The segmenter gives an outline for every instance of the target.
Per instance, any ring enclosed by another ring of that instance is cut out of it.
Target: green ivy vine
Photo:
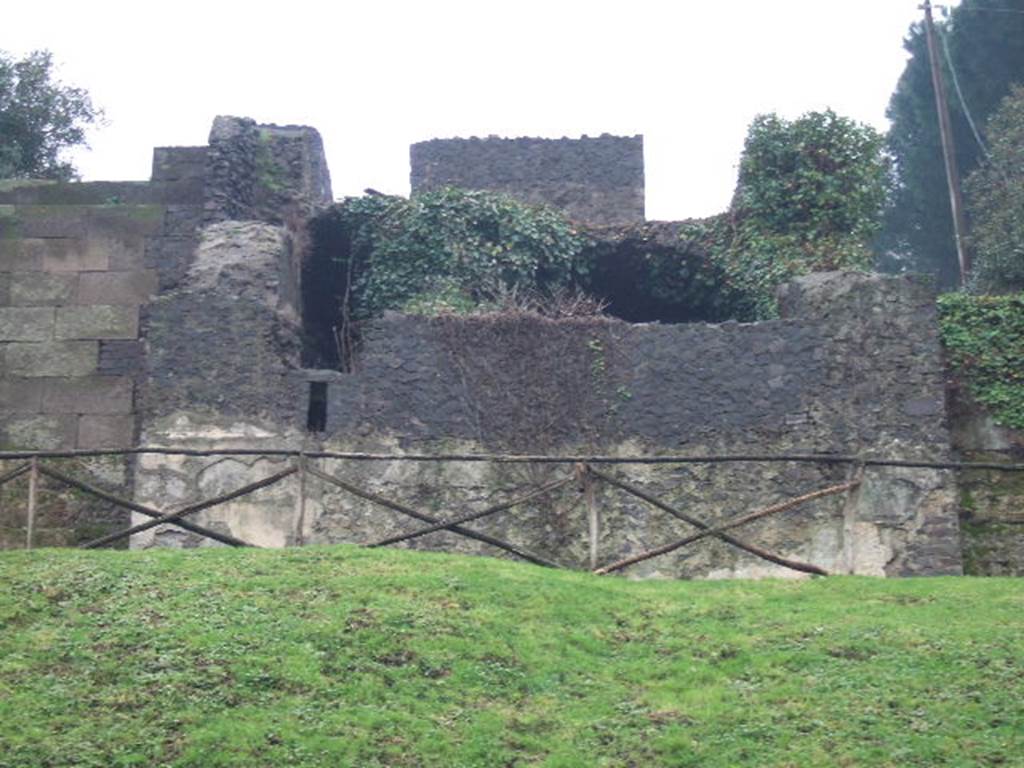
[[[939,298],[942,340],[956,375],[967,387],[974,399],[988,408],[998,423],[1011,428],[1024,429],[1024,293],[999,296],[980,296],[952,292]]]
[[[578,257],[586,240],[568,219],[553,209],[525,204],[505,195],[489,192],[444,188],[405,198],[375,194],[348,198],[331,208],[318,224],[341,230],[344,244],[335,255],[344,286],[344,304],[353,321],[375,316],[387,310],[434,314],[444,311],[465,312],[481,305],[490,295],[513,288],[538,290],[572,285],[587,267]]]

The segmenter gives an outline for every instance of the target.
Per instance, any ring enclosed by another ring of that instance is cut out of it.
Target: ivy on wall
[[[508,296],[529,297],[540,314],[562,314],[554,304],[585,294],[593,298],[592,305],[607,304],[608,313],[633,322],[714,322],[744,316],[750,303],[748,297],[728,287],[728,276],[698,243],[680,235],[680,226],[662,223],[587,229],[572,222],[561,212],[548,206],[527,204],[501,193],[444,188],[404,198],[374,194],[344,199],[312,221],[315,273],[304,278],[307,310],[332,304],[331,314],[312,324],[345,328],[389,310],[428,315],[476,313],[504,308]],[[552,303],[549,309],[536,302]]]
[[[1000,296],[979,296],[962,293],[952,293],[939,297],[939,305],[942,339],[955,373],[967,387],[974,399],[988,408],[998,424],[1024,430],[1024,293]]]
[[[444,188],[405,198],[374,194],[346,199],[328,210],[315,225],[335,231],[333,259],[342,283],[343,312],[355,320],[376,316],[387,309],[436,315],[444,311],[467,311],[483,303],[493,293],[508,289],[543,289],[571,285],[586,266],[577,259],[585,241],[573,224],[555,210],[521,203],[508,196],[489,192]]]

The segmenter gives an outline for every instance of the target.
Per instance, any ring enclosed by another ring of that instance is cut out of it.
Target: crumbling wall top
[[[606,134],[598,137],[583,137],[578,139],[504,138],[437,139],[413,144],[411,148],[411,187],[413,193],[447,185],[508,193],[530,203],[546,203],[563,209],[572,219],[593,224],[626,224],[644,221],[644,172],[642,136],[620,137]]]

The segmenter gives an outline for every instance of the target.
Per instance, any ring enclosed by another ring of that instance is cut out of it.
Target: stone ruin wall
[[[390,314],[370,326],[355,373],[303,371],[294,367],[300,339],[279,296],[260,290],[287,248],[258,224],[224,223],[208,246],[218,252],[230,241],[256,257],[251,280],[245,282],[231,259],[200,255],[178,293],[154,304],[149,320],[150,375],[143,415],[143,442],[213,449],[265,447],[406,454],[517,452],[632,454],[775,452],[867,453],[944,460],[951,456],[943,402],[943,376],[931,290],[910,279],[841,274],[814,276],[789,288],[786,319],[760,324],[631,325],[615,320],[560,321],[416,318]],[[960,573],[955,487],[946,472],[871,469],[859,491],[751,526],[743,536],[765,548],[839,572],[890,575]],[[368,542],[421,525],[308,478],[302,506],[293,480],[198,516],[195,521],[259,544]],[[317,466],[372,492],[404,502],[433,516],[462,513],[529,491],[566,469],[469,463],[323,460]],[[622,466],[615,472],[709,522],[848,479],[849,467],[749,463],[712,467]],[[291,459],[262,457],[178,458],[153,455],[140,459],[135,494],[145,503],[194,501],[256,481],[286,467]],[[573,568],[588,562],[586,520],[575,485],[549,500],[482,521],[473,527]],[[597,496],[601,519],[600,558],[606,562],[679,537],[685,525],[605,487]],[[703,577],[793,575],[712,541],[636,568],[633,574]],[[327,386],[327,429],[314,435],[304,429],[310,381]],[[416,541],[417,548],[501,555],[486,545],[441,532]],[[134,544],[203,545],[195,535],[169,529],[141,535]],[[206,338],[198,350],[187,340]]]
[[[318,134],[307,127],[257,126],[251,119],[217,118],[207,147],[156,148],[150,182],[95,182],[91,183],[3,182],[0,188],[0,447],[18,449],[122,449],[138,445],[148,357],[147,328],[149,313],[177,291],[194,261],[209,251],[207,229],[227,220],[264,219],[275,232],[301,232],[315,202],[297,191],[316,190],[316,204],[330,200],[330,182]],[[36,535],[37,544],[72,544],[128,524],[128,514],[43,479]],[[127,459],[104,457],[56,461],[57,469],[81,474],[122,495],[132,495],[135,462]],[[0,489],[0,547],[24,545],[25,490],[12,484]],[[263,288],[286,296],[297,284],[297,262],[286,262],[279,282]]]
[[[949,439],[944,422],[943,376],[930,289],[912,280],[829,273],[790,285],[783,320],[756,324],[632,325],[613,320],[565,321],[422,320],[398,316],[382,319],[369,332],[360,370],[331,383],[326,444],[333,449],[384,452],[543,452],[624,455],[812,452],[912,456],[936,460],[950,458]],[[858,493],[813,504],[743,529],[741,537],[779,554],[837,571],[890,576],[960,572],[955,486],[945,472],[870,469]],[[712,466],[618,466],[611,472],[701,519],[712,522],[848,479],[850,467],[750,463]],[[413,500],[425,510],[480,508],[562,474],[565,468],[498,467],[463,463],[439,467],[395,462],[369,466],[334,461],[337,473],[386,496]],[[480,522],[478,529],[574,567],[587,565],[586,518],[574,486],[550,502]],[[596,497],[601,519],[599,561],[608,562],[682,537],[688,526],[613,489],[603,486]],[[630,574],[701,577],[795,575],[716,542],[705,542],[632,568]],[[313,538],[326,541],[357,540],[410,528],[406,521],[330,490],[312,524]],[[484,552],[484,546],[450,536],[432,546]]]
[[[635,454],[814,451],[947,459],[953,455],[943,404],[944,379],[931,293],[914,280],[846,275],[814,276],[788,289],[783,320],[757,324],[632,325],[613,320],[493,327],[484,321],[445,322],[387,316],[367,329],[359,368],[353,374],[302,369],[301,280],[307,219],[331,194],[318,135],[310,129],[258,126],[250,120],[218,119],[208,147],[156,150],[151,183],[20,186],[0,192],[4,253],[0,310],[43,309],[42,330],[3,330],[0,422],[7,448],[137,444],[205,448],[275,448],[428,452],[536,451]],[[871,469],[861,489],[743,529],[743,539],[836,571],[892,575],[960,572],[956,487],[947,472]],[[195,521],[267,546],[317,542],[366,541],[419,525],[307,479],[304,506],[293,479],[200,516]],[[846,479],[849,469],[832,466],[742,464],[716,467],[620,467],[623,477],[709,521]],[[421,464],[398,462],[323,462],[322,468],[435,515],[478,507],[535,486],[556,470],[471,463]],[[257,457],[187,458],[147,455],[112,468],[91,459],[85,468],[109,487],[125,486],[142,502],[166,508],[227,491],[282,469],[285,460]],[[574,486],[560,497],[479,523],[478,528],[573,566],[586,565],[586,524]],[[606,487],[599,490],[602,562],[679,537],[686,527]],[[713,541],[637,567],[633,575],[731,576],[790,575]],[[102,508],[69,520],[72,498],[56,505],[49,543],[71,542],[125,521]],[[113,315],[137,317],[137,330],[97,328],[91,338],[60,338],[61,313],[121,306]],[[10,367],[21,355],[73,341],[91,345],[79,368]],[[59,270],[33,240],[63,239],[84,241],[77,251],[97,258]],[[328,388],[328,425],[325,433],[307,432],[306,415],[313,382]],[[417,540],[418,547],[496,554],[492,549],[446,533]],[[135,538],[133,546],[206,544],[190,533],[160,529]],[[22,506],[0,495],[0,522],[16,534]],[[82,293],[82,285],[119,279],[137,287],[105,294]],[[97,442],[99,416],[124,425],[119,441]],[[25,287],[33,282],[64,286],[32,300]],[[123,394],[89,399],[88,392],[102,384]],[[116,213],[132,221],[94,230]],[[36,215],[55,229],[24,227]],[[60,391],[74,392],[74,405],[60,406]]]
[[[587,223],[620,225],[642,223],[645,219],[643,136],[623,137],[604,135],[579,139],[485,138],[431,140],[415,144],[410,148],[412,193],[448,186],[508,193],[530,203],[545,203],[562,209],[574,220]]]
[[[139,329],[150,299],[173,283],[194,247],[192,236],[202,210],[203,148],[156,149],[152,182],[102,182],[78,184],[7,183],[0,188],[0,445],[9,448],[60,449],[117,449],[132,447],[137,441],[136,394],[143,377],[144,352]],[[127,514],[42,479],[36,535],[37,544],[72,544],[126,524]],[[54,462],[67,472],[84,471],[101,484],[122,493],[131,493],[131,464],[123,458],[106,457]],[[24,546],[24,489],[11,484],[0,489],[0,546]]]

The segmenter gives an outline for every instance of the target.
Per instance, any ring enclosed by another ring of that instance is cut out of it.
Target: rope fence
[[[388,454],[272,449],[228,449],[210,450],[152,447],[117,450],[0,451],[0,460],[23,462],[0,475],[0,486],[29,475],[26,516],[26,548],[33,548],[41,476],[140,515],[149,519],[81,544],[82,548],[102,547],[162,525],[171,525],[229,546],[249,547],[254,545],[239,538],[186,520],[188,516],[258,492],[297,474],[295,542],[302,544],[308,479],[314,479],[362,499],[426,524],[412,531],[391,536],[364,546],[380,548],[444,531],[488,544],[526,561],[555,569],[562,566],[548,558],[465,525],[532,502],[575,483],[586,507],[590,571],[600,575],[614,573],[711,537],[773,564],[804,573],[825,576],[829,573],[819,566],[783,557],[734,536],[730,531],[761,519],[782,513],[821,498],[855,491],[861,485],[866,467],[923,468],[941,470],[983,469],[1011,472],[1024,471],[1024,464],[977,462],[951,462],[879,458],[832,454],[741,454],[694,456],[543,456],[495,454]],[[803,493],[788,500],[711,525],[622,479],[593,465],[686,464],[717,464],[742,462],[781,462],[852,466],[855,471],[852,480]],[[401,462],[485,462],[501,464],[546,464],[569,465],[572,471],[525,494],[475,511],[444,517],[429,514],[357,486],[320,469],[310,462],[320,459]],[[253,456],[295,459],[287,468],[233,490],[171,511],[161,510],[123,497],[46,465],[41,460],[136,455],[160,455],[194,457]],[[598,560],[599,519],[595,499],[595,487],[602,483],[644,502],[698,529],[685,537],[599,567]]]

